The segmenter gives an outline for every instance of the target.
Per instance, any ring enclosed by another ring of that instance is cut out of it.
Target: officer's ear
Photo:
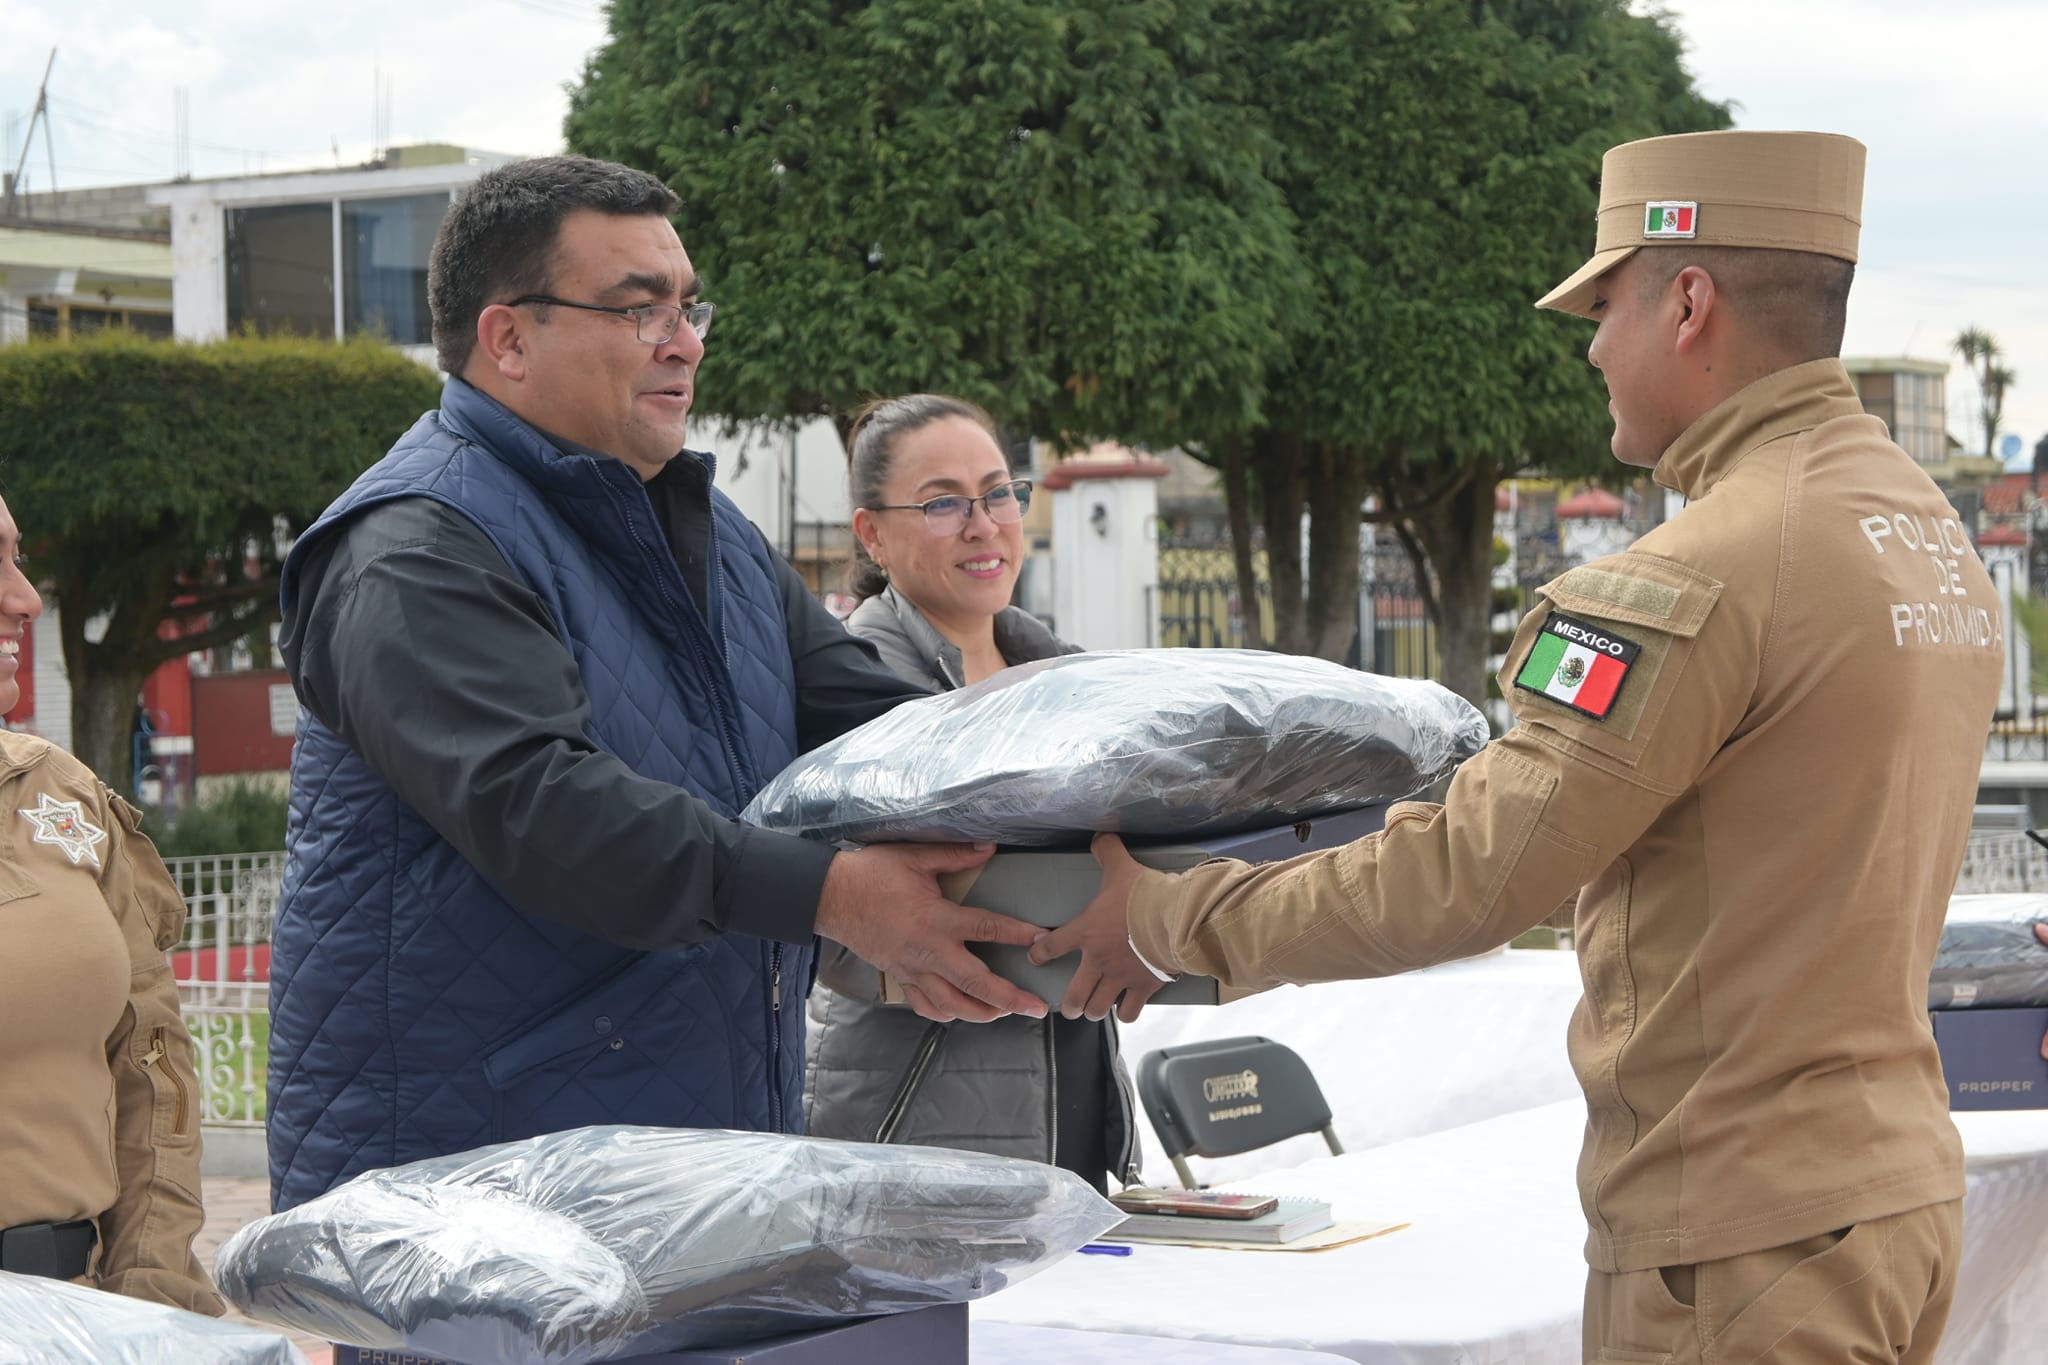
[[[1714,280],[1707,270],[1697,265],[1688,265],[1679,271],[1672,284],[1672,301],[1676,310],[1674,346],[1681,353],[1694,350],[1703,344],[1719,303],[1719,296]]]

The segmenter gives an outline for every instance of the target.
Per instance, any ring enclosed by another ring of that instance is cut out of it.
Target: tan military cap
[[[1596,280],[1641,248],[1715,246],[1800,250],[1856,261],[1866,148],[1854,138],[1828,133],[1732,130],[1658,137],[1611,148],[1603,160],[1595,255],[1535,305],[1588,317]]]

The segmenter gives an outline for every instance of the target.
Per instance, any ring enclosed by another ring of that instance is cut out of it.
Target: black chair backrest
[[[1137,1085],[1142,1104],[1184,1184],[1194,1187],[1185,1156],[1217,1157],[1247,1152],[1302,1133],[1321,1132],[1333,1152],[1342,1151],[1333,1133],[1330,1109],[1305,1062],[1289,1047],[1264,1037],[1238,1037],[1177,1046],[1146,1053],[1138,1066]]]

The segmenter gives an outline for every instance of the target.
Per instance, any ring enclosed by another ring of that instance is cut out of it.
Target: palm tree
[[[1994,336],[1973,325],[1962,330],[1953,341],[1952,348],[1964,361],[1978,387],[1980,411],[1985,433],[1984,453],[1988,457],[1995,456],[1996,439],[2001,421],[2006,390],[2016,384],[2016,373],[2003,363],[2003,353]]]

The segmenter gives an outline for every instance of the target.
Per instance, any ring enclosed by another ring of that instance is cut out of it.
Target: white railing
[[[1971,834],[1956,888],[1957,893],[2048,892],[2048,851],[2021,832],[1980,832]]]
[[[166,863],[186,902],[186,931],[171,955],[182,1011],[197,1048],[201,1120],[210,1125],[261,1127],[264,1115],[264,1091],[268,1052],[268,972],[271,930],[285,859],[283,852],[166,859]]]

